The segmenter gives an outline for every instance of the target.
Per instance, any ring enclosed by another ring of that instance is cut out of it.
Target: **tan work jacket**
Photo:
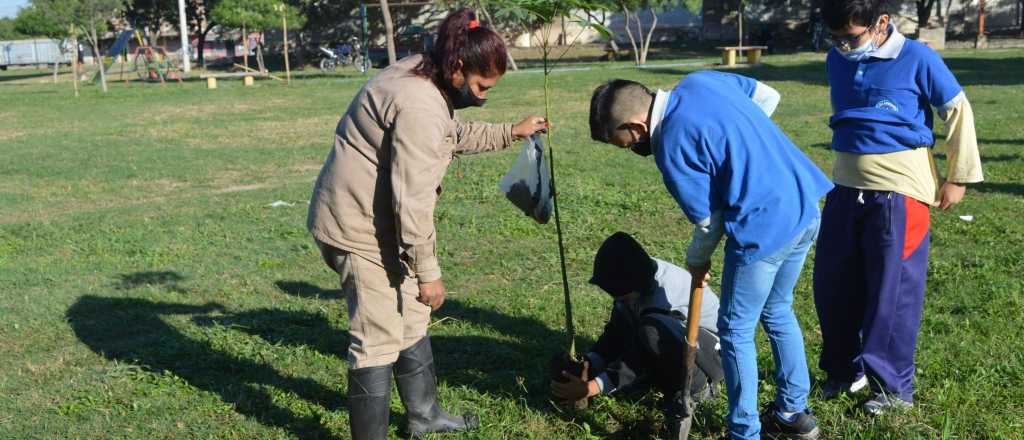
[[[410,73],[421,59],[419,54],[401,60],[369,80],[357,94],[337,125],[334,143],[316,182],[310,203],[307,226],[314,238],[326,244],[362,256],[390,270],[405,269],[421,283],[441,279],[441,273],[435,253],[434,209],[441,191],[441,182],[455,154],[469,154],[506,148],[513,143],[512,124],[465,123],[458,121],[441,92],[430,80]]]

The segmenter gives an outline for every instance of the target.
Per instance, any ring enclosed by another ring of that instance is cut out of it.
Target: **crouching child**
[[[590,349],[584,361],[584,380],[565,371],[566,382],[552,381],[552,394],[558,399],[573,401],[601,394],[623,394],[631,390],[657,389],[665,396],[662,405],[670,438],[676,439],[683,419],[683,377],[686,373],[684,356],[691,277],[686,270],[668,262],[651,257],[634,238],[624,232],[617,232],[605,240],[595,256],[593,275],[590,282],[613,297],[611,316],[598,340]],[[698,337],[697,366],[689,393],[699,402],[710,396],[714,386],[724,378],[718,350],[716,323],[719,299],[706,286],[700,316],[700,332]]]

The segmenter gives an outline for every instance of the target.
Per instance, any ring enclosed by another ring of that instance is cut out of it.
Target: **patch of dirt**
[[[21,130],[8,128],[0,131],[0,141],[11,141],[24,136],[28,132]]]
[[[276,185],[268,184],[248,184],[246,185],[236,185],[223,188],[213,191],[213,193],[219,194],[230,193],[255,190],[272,187]]]

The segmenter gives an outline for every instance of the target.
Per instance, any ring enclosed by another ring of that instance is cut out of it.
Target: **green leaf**
[[[611,39],[613,35],[612,31],[603,24],[584,19],[580,19],[574,20],[572,22],[584,28],[590,28],[594,30],[600,34],[603,38],[607,39]]]

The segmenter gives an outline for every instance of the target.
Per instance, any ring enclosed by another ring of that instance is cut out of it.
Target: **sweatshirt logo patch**
[[[897,104],[893,101],[887,98],[883,98],[875,104],[875,108],[883,109],[888,110],[899,113],[899,108]]]

